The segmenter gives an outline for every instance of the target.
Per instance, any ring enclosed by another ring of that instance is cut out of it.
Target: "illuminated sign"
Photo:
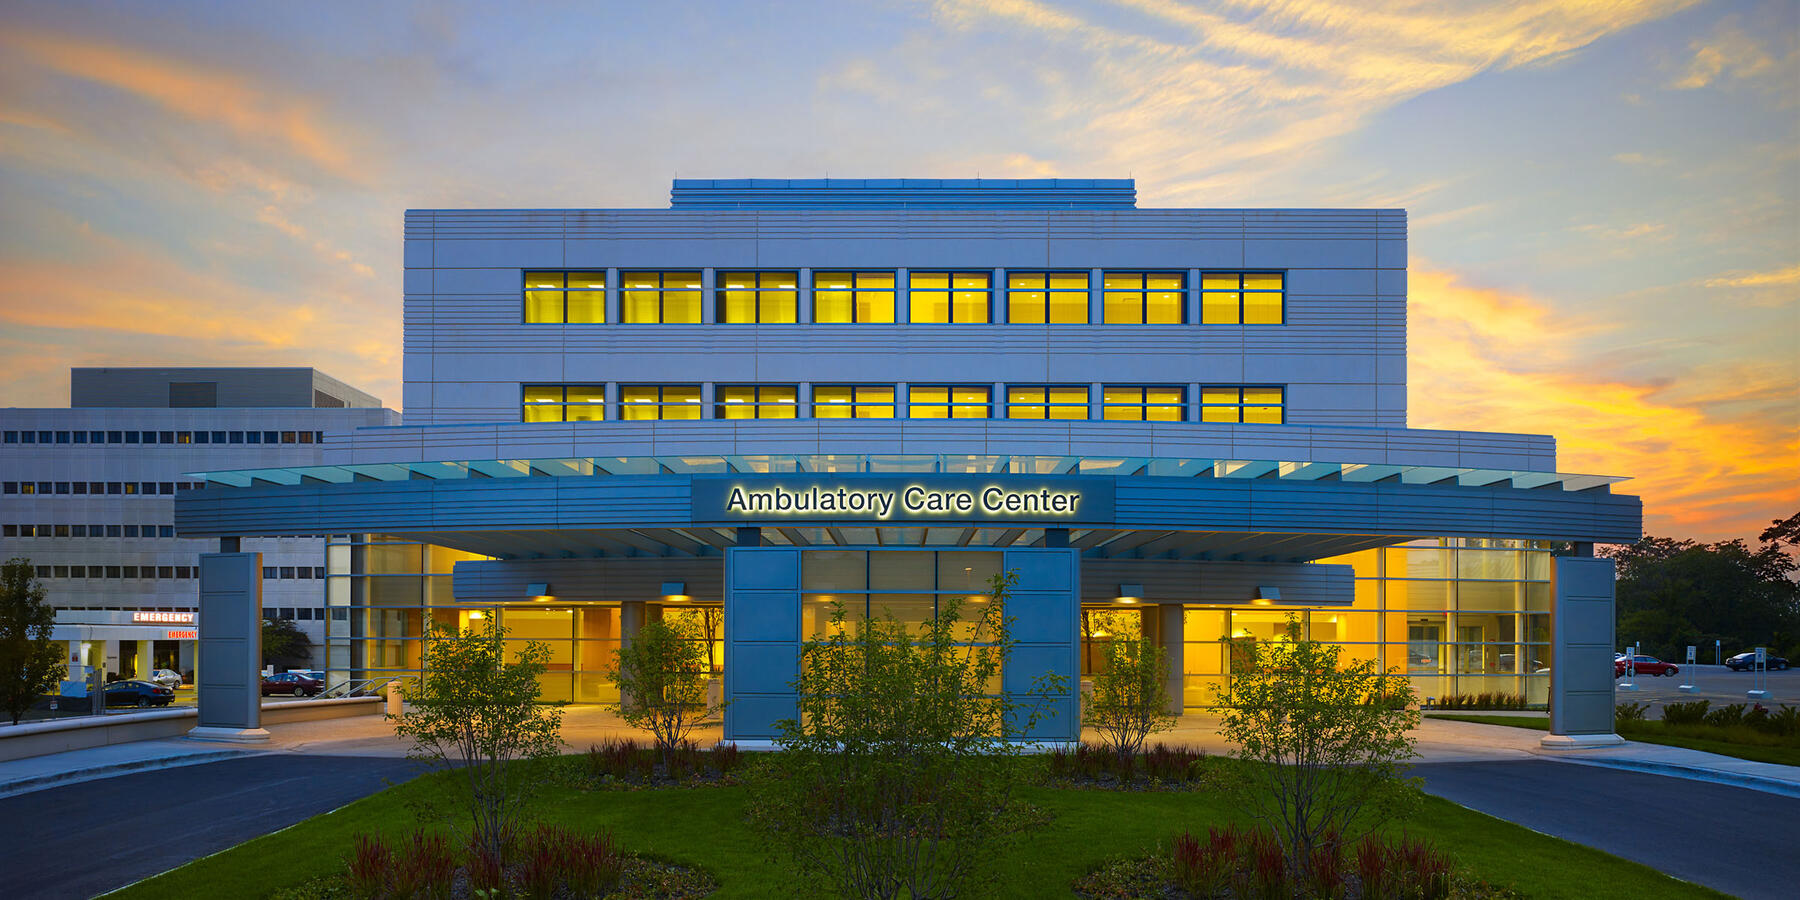
[[[171,629],[166,632],[166,640],[194,640],[198,638],[198,634],[197,630],[183,630]]]
[[[1009,521],[1054,523],[1103,522],[1111,518],[1114,500],[1112,479],[1074,476],[927,476],[848,475],[842,476],[785,476],[695,477],[692,515],[695,522],[763,520],[767,521],[902,522],[910,520],[953,521]]]
[[[167,624],[193,624],[195,620],[194,612],[144,611],[132,611],[132,623]]]

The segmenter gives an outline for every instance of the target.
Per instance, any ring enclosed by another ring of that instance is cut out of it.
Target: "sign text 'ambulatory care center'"
[[[904,521],[909,519],[971,521],[1106,522],[1112,517],[1114,497],[1110,478],[1040,477],[923,476],[914,478],[885,476],[695,478],[693,511],[694,521]]]

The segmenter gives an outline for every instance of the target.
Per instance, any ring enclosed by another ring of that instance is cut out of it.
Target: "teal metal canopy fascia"
[[[213,485],[239,487],[432,480],[730,474],[966,474],[1261,479],[1301,482],[1328,480],[1367,483],[1382,482],[1578,492],[1605,488],[1628,478],[1615,476],[1437,466],[1155,457],[928,454],[783,454],[779,455],[688,455],[621,457],[577,457],[347,464],[189,473]]]

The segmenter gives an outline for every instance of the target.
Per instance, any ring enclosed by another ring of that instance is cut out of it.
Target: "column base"
[[[252,728],[242,729],[213,726],[197,726],[189,731],[186,738],[194,740],[217,742],[246,743],[258,743],[268,741],[272,735],[264,728]]]
[[[1596,734],[1572,735],[1548,734],[1541,738],[1540,747],[1552,750],[1579,750],[1618,746],[1625,744],[1625,739],[1616,734]]]

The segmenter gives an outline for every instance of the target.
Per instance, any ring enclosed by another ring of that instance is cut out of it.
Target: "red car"
[[[296,672],[287,672],[264,677],[261,682],[261,695],[266,696],[274,694],[287,694],[297,697],[317,695],[324,687],[321,681]]]
[[[1615,659],[1615,678],[1624,677],[1627,673],[1628,662],[1635,665],[1635,671],[1637,675],[1671,676],[1676,674],[1680,671],[1675,664],[1664,662],[1654,657],[1645,655],[1638,655],[1630,658],[1622,657]]]

